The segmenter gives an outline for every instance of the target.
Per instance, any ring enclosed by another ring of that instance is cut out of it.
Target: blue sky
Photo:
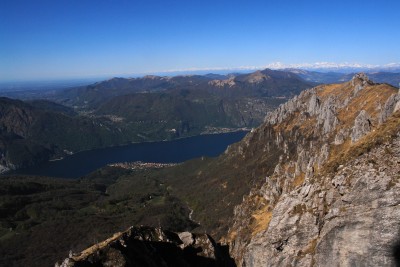
[[[321,0],[307,1],[272,0],[258,1],[207,1],[187,1],[167,0],[163,1],[71,0],[36,1],[0,0],[0,80],[56,79],[95,76],[107,76],[175,70],[217,68],[234,68],[244,66],[263,66],[275,62],[290,64],[322,62],[345,62],[380,65],[400,61],[400,0],[330,1]]]

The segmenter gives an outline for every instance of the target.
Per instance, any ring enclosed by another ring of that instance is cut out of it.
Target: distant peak
[[[370,80],[366,74],[362,72],[363,73],[358,73],[354,75],[351,81],[351,84],[354,88],[354,94],[361,90],[367,85],[373,85],[374,83],[374,82]]]
[[[367,82],[372,82],[368,79],[370,78],[363,72],[359,73],[358,73],[353,76],[352,80],[361,80]]]
[[[107,80],[104,81],[111,81],[123,79],[124,78],[118,77],[113,77]]]
[[[147,79],[157,79],[162,78],[160,76],[152,75],[147,75],[142,78]]]
[[[251,83],[258,83],[271,78],[270,77],[270,76],[265,74],[263,71],[257,71],[249,75],[248,82]]]

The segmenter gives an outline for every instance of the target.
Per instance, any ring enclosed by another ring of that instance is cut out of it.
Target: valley
[[[235,131],[244,128],[256,127],[262,122],[267,112],[272,110],[289,97],[313,85],[292,74],[280,71],[265,70],[249,74],[240,75],[233,77],[234,85],[215,85],[215,80],[206,76],[179,76],[170,78],[154,76],[129,79],[116,78],[86,86],[56,91],[54,95],[43,100],[16,100],[4,97],[0,99],[0,132],[1,170],[5,171],[29,167],[53,159],[63,157],[72,152],[135,143],[168,140],[205,134]]]
[[[339,259],[344,266],[356,262],[366,265],[380,265],[384,262],[395,263],[392,253],[399,239],[397,231],[399,180],[399,161],[400,101],[398,88],[385,84],[375,83],[364,74],[357,74],[349,81],[339,84],[320,85],[303,91],[268,114],[262,124],[250,132],[239,142],[231,145],[218,157],[193,159],[177,165],[160,168],[122,168],[118,165],[105,167],[79,179],[73,180],[40,177],[5,177],[1,178],[2,197],[1,202],[2,222],[0,250],[3,257],[1,264],[31,265],[50,264],[65,258],[71,249],[73,254],[65,260],[71,266],[121,260],[137,260],[130,250],[136,251],[138,244],[127,237],[141,235],[161,228],[178,233],[189,231],[199,234],[207,233],[222,246],[227,247],[237,266],[259,266],[270,264],[321,265],[326,260],[333,264]],[[105,257],[95,258],[96,246],[90,250],[93,254],[75,258],[86,248],[133,226],[147,225],[155,230],[140,229],[117,236],[98,251]],[[349,235],[358,237],[347,245]],[[220,266],[231,266],[228,260],[224,260]],[[123,242],[134,242],[122,250]],[[164,255],[160,247],[153,245],[154,249]],[[371,242],[379,242],[380,248],[373,247]],[[367,244],[360,248],[356,246],[361,242]],[[368,239],[362,229],[368,229]],[[177,245],[184,239],[174,239]],[[53,233],[62,238],[52,239]],[[202,255],[207,259],[215,254]],[[38,235],[43,245],[38,246]],[[167,242],[162,238],[156,242]],[[384,239],[379,235],[385,233]]]

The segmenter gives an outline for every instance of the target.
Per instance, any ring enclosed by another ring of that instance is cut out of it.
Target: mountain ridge
[[[206,162],[206,168],[195,167],[189,171],[197,174],[193,177],[173,168],[173,175],[182,175],[189,180],[173,191],[188,203],[194,211],[194,219],[200,222],[202,228],[222,238],[221,242],[229,244],[231,254],[239,266],[279,266],[283,264],[302,266],[328,264],[337,264],[337,259],[343,267],[355,264],[376,265],[395,263],[392,251],[398,239],[397,231],[399,196],[399,174],[400,147],[399,143],[400,121],[400,94],[397,88],[384,84],[375,84],[364,74],[356,74],[352,80],[343,84],[323,85],[304,91],[267,115],[264,123],[250,133],[240,142],[231,146],[214,162]],[[187,183],[196,188],[214,188],[207,195],[207,199],[202,198],[200,192],[192,191]],[[168,171],[161,174],[167,184],[174,179]],[[214,223],[206,219],[215,214],[219,214]],[[188,196],[202,201],[196,205]],[[380,247],[370,246],[371,242],[377,242]],[[380,236],[381,231],[385,231],[385,239]],[[347,245],[351,236],[357,237]],[[229,218],[231,208],[235,214]],[[181,190],[190,191],[182,194]],[[357,246],[362,241],[363,247]],[[362,233],[369,230],[368,235]],[[227,166],[234,171],[228,171]],[[176,168],[183,168],[185,164]]]
[[[351,79],[357,73],[351,72],[352,73],[332,72],[319,72],[310,70],[298,69],[285,69],[285,71],[291,72],[296,74],[308,81],[319,83],[323,83],[327,84],[332,83],[345,82]],[[387,83],[395,87],[399,87],[400,81],[400,73],[396,72],[374,71],[370,71],[366,73],[371,79],[378,83]]]
[[[248,74],[229,75],[225,76],[217,75],[184,75],[171,77],[150,75],[138,78],[114,78],[87,86],[68,89],[60,91],[52,97],[53,100],[71,106],[81,106],[91,108],[105,102],[113,97],[137,93],[153,92],[173,90],[189,90],[204,91],[216,95],[223,95],[231,97],[252,96],[274,97],[279,96],[292,96],[307,88],[315,84],[303,80],[296,75],[283,71],[265,69]],[[250,78],[258,74],[267,75],[270,79],[263,79],[256,83]]]
[[[231,251],[239,266],[258,266],[268,264],[272,266],[283,264],[307,266],[313,262],[318,265],[325,264],[328,257],[332,264],[336,264],[335,259],[328,249],[322,250],[327,238],[318,234],[325,229],[324,223],[328,224],[333,212],[340,211],[333,208],[335,204],[340,206],[341,198],[335,189],[346,188],[348,197],[357,193],[349,185],[334,179],[347,179],[340,175],[340,170],[353,168],[350,161],[370,152],[374,147],[393,146],[400,129],[399,112],[391,99],[396,99],[398,104],[400,99],[397,88],[372,83],[365,74],[354,75],[352,80],[342,85],[323,85],[303,92],[267,116],[265,124],[252,134],[253,138],[270,128],[268,134],[282,149],[280,161],[275,167],[272,175],[267,175],[262,186],[253,188],[249,195],[245,197],[243,203],[235,208],[235,220],[228,237],[234,244]],[[362,256],[340,257],[340,264],[346,266],[352,263],[374,265],[386,262],[389,256],[393,262],[391,249],[397,238],[397,231],[394,220],[397,215],[387,218],[390,241],[386,240],[385,255],[377,255],[373,248],[368,249],[365,245],[360,255],[375,254],[373,262]],[[397,195],[396,169],[388,168],[383,183],[394,183],[390,190],[384,184],[380,190],[382,195],[387,190]],[[355,250],[355,245],[345,247],[344,241],[338,240],[329,248],[335,251],[339,251],[341,255],[353,255],[349,252]],[[359,208],[368,205],[375,195],[371,195],[371,200],[364,196],[364,202],[359,202]],[[379,229],[375,229],[371,234],[371,239],[379,240]],[[356,231],[346,230],[346,236],[361,234]],[[328,202],[324,202],[330,193],[334,195]],[[365,222],[374,219],[365,215]],[[271,141],[264,146],[268,152]],[[378,130],[386,123],[389,128]],[[360,173],[353,173],[354,177],[359,177]],[[332,228],[340,231],[334,223]],[[372,242],[366,239],[362,239],[364,243]],[[393,213],[390,208],[384,212]],[[396,163],[396,155],[391,159]],[[360,186],[359,190],[369,190]],[[345,224],[352,224],[348,219]],[[372,174],[370,180],[376,179]],[[348,207],[340,210],[345,211]]]

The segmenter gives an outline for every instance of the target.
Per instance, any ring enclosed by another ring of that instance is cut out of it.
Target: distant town
[[[136,162],[126,162],[118,163],[108,164],[108,166],[121,168],[133,170],[155,169],[157,169],[175,166],[179,164],[175,163],[149,163],[138,161],[134,161]]]

